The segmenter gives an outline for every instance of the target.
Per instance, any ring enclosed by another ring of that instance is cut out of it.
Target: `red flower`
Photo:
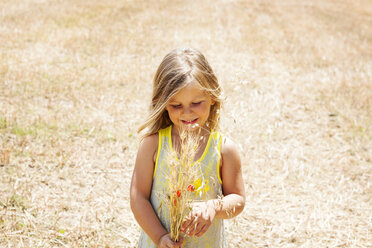
[[[177,192],[177,197],[180,197],[181,196],[181,192],[182,191],[178,190],[177,190],[176,194]]]
[[[193,192],[195,189],[195,187],[194,186],[190,184],[191,185],[188,185],[187,191],[189,191]]]
[[[177,200],[175,198],[174,200],[174,204],[176,207],[177,203]]]

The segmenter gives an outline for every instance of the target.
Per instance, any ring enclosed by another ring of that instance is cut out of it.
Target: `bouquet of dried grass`
[[[180,229],[183,221],[191,210],[191,206],[194,200],[195,196],[198,192],[201,194],[204,183],[204,179],[201,170],[199,162],[194,162],[194,159],[199,147],[201,137],[200,133],[187,129],[183,129],[180,134],[180,148],[177,154],[176,149],[174,149],[168,158],[169,175],[167,175],[168,187],[168,201],[166,201],[170,212],[170,235],[172,240],[179,241]],[[194,185],[197,180],[201,185],[196,186]]]

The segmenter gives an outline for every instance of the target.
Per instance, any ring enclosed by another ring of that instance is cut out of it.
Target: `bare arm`
[[[158,140],[158,135],[153,135],[145,138],[140,145],[138,152],[132,177],[130,192],[130,202],[132,211],[137,221],[142,228],[149,236],[157,246],[159,246],[161,238],[168,233],[162,225],[153,208],[150,202],[150,198],[154,168],[154,155],[157,150]]]
[[[222,200],[211,200],[210,204],[215,207],[216,211],[216,217],[226,219],[235,217],[243,211],[245,204],[245,192],[243,179],[242,174],[241,166],[241,162],[237,147],[231,140],[227,139],[222,145],[221,149],[222,159],[222,178],[223,184],[222,184],[224,196]]]

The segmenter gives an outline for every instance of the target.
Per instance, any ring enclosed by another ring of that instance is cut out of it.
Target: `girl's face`
[[[173,124],[178,130],[183,127],[190,125],[197,124],[202,127],[204,127],[208,119],[210,111],[211,106],[215,103],[211,98],[211,96],[204,91],[196,82],[190,82],[187,86],[183,88],[172,97],[166,106],[166,109]]]

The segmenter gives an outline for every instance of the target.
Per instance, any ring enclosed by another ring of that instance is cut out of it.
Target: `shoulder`
[[[224,136],[222,137],[221,148],[221,153],[222,161],[221,166],[225,168],[233,166],[241,167],[241,163],[239,151],[238,147],[231,139]]]
[[[151,155],[151,158],[157,152],[158,146],[158,140],[159,134],[157,133],[155,134],[154,134],[144,137],[140,143],[138,154],[142,156],[143,155],[147,156]]]
[[[224,136],[222,136],[221,149],[221,153],[222,157],[224,155],[234,154],[238,155],[238,148],[236,144],[229,138]]]
[[[157,133],[153,134],[147,136],[143,138],[140,144],[140,146],[155,146],[153,145],[157,146],[158,142],[158,140],[159,134]]]

